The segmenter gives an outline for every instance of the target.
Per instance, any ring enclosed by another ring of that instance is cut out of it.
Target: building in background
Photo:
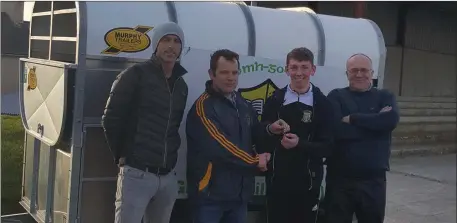
[[[348,17],[361,17],[370,19],[376,22],[381,29],[383,33],[387,49],[387,58],[384,83],[384,87],[390,90],[399,96],[414,97],[445,97],[456,98],[457,54],[457,5],[453,2],[331,2],[315,1],[311,2],[301,1],[277,1],[275,2],[253,2],[259,7],[277,8],[292,7],[309,7],[319,14],[323,14]],[[1,1],[1,7],[2,11],[1,64],[2,113],[19,114],[18,93],[18,58],[28,56],[28,39],[30,12],[33,6],[33,2],[7,2]]]

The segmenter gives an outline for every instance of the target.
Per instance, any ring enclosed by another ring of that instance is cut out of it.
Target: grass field
[[[2,115],[1,118],[1,181],[1,215],[16,213],[24,211],[18,203],[21,198],[21,188],[23,155],[24,135],[24,130],[19,116],[10,116]]]

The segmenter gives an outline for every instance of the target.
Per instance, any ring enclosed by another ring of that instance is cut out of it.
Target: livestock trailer
[[[265,99],[276,89],[288,85],[288,78],[284,70],[286,54],[293,48],[305,46],[314,53],[317,70],[311,81],[326,93],[335,88],[347,86],[345,64],[348,57],[356,53],[363,53],[372,58],[374,70],[374,85],[382,89],[386,51],[381,31],[375,23],[366,19],[357,19],[315,14],[312,10],[282,9],[272,9],[249,6],[238,2],[133,2],[35,1],[31,15],[28,57],[20,60],[19,86],[20,90],[21,118],[26,132],[24,142],[24,157],[21,205],[36,222],[70,223],[113,223],[116,182],[118,171],[106,142],[101,124],[101,118],[112,83],[118,73],[131,65],[150,59],[152,53],[150,35],[158,24],[171,21],[180,25],[184,31],[186,44],[180,62],[188,71],[184,78],[189,88],[188,101],[180,131],[182,140],[176,171],[179,181],[179,195],[172,221],[179,222],[176,217],[185,215],[186,187],[186,138],[184,132],[186,113],[199,95],[203,92],[211,53],[220,48],[230,49],[240,54],[240,73],[238,89],[246,99],[252,103],[260,116]],[[262,207],[265,190],[264,176],[258,176],[251,208]],[[19,218],[10,216],[2,219]]]

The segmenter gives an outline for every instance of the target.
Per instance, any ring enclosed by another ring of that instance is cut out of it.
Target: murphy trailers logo
[[[133,53],[140,52],[146,50],[150,46],[151,42],[150,38],[147,34],[154,27],[144,26],[137,26],[134,28],[126,27],[122,27],[114,28],[110,30],[105,34],[104,39],[108,47],[100,53],[104,54],[116,55],[122,52],[127,53]]]
[[[259,121],[263,112],[263,107],[266,100],[266,99],[272,95],[274,91],[278,89],[278,88],[271,79],[268,79],[256,86],[249,88],[239,88],[238,90],[243,98],[250,102],[254,108],[257,112],[258,117]]]

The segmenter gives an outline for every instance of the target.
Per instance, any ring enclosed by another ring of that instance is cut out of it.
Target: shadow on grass
[[[1,118],[1,191],[1,215],[12,214],[20,212],[24,212],[23,208],[18,204],[21,198],[22,174],[23,164],[24,129],[21,120],[19,116],[10,116],[2,115]]]

